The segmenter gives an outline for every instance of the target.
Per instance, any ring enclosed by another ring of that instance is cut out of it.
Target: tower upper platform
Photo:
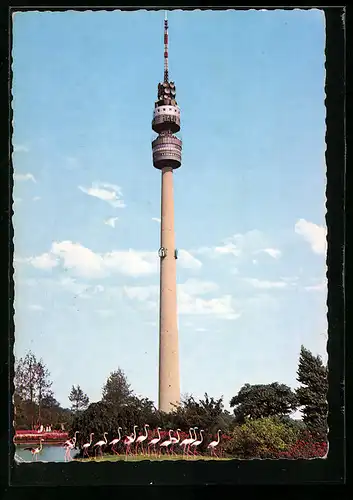
[[[174,81],[169,81],[168,58],[168,23],[165,18],[164,27],[164,81],[158,84],[158,92],[153,113],[152,128],[159,136],[152,142],[153,158],[153,165],[159,169],[169,166],[174,169],[181,166],[181,161],[182,141],[173,135],[180,131],[180,109],[176,100],[176,89]]]

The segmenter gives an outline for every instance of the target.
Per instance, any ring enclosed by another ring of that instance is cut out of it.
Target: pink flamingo
[[[74,436],[73,438],[66,441],[63,446],[66,448],[65,453],[65,462],[68,458],[68,461],[72,459],[70,451],[75,448],[76,444],[76,437],[79,432],[80,431],[75,431]]]
[[[192,442],[190,446],[194,448],[194,457],[196,454],[196,449],[203,441],[203,434],[204,430],[200,430],[200,440],[195,440],[197,441]]]
[[[99,441],[94,444],[95,449],[96,447],[95,454],[96,455],[97,451],[98,447],[100,451],[100,455],[103,456],[102,449],[102,447],[106,445],[107,444],[107,440],[106,435],[109,433],[104,431],[103,436],[104,439]]]
[[[211,455],[214,455],[218,457],[218,456],[215,451],[215,449],[219,444],[220,440],[220,436],[221,430],[218,430],[217,435],[218,435],[218,439],[215,441],[213,441],[206,447],[211,450]]]
[[[134,426],[133,431],[133,435],[127,436],[125,440],[124,439],[124,443],[126,446],[126,456],[130,451],[131,445],[135,442],[136,438],[136,428],[139,426],[135,425]]]
[[[38,454],[41,452],[42,448],[42,443],[44,440],[45,439],[40,439],[40,442],[39,447],[36,448],[32,447],[27,447],[23,449],[29,451],[32,453],[32,462],[34,459],[35,456],[36,458],[36,462],[38,459]]]
[[[167,454],[169,454],[169,450],[168,448],[173,442],[171,436],[172,430],[169,430],[169,440],[166,440],[161,443],[160,444],[160,450],[163,447],[166,451]]]
[[[187,445],[187,454],[189,457],[190,453],[190,446],[193,442],[197,440],[196,428],[197,430],[198,428],[199,427],[195,427],[192,429],[194,433],[194,437],[190,439]]]
[[[156,454],[156,445],[161,439],[160,432],[161,428],[159,427],[158,426],[157,431],[158,437],[155,438],[151,440],[148,444],[148,455],[150,452],[150,448],[152,445]]]
[[[179,433],[182,430],[178,429],[176,431],[178,438],[172,437],[171,438],[172,443],[171,448],[170,450],[172,454],[176,454],[174,452],[174,446],[180,442],[180,437]]]
[[[145,424],[144,428],[145,430],[145,435],[143,435],[139,436],[136,440],[136,444],[135,451],[137,455],[137,449],[139,444],[141,444],[142,455],[143,453],[144,455],[143,443],[148,437],[148,432],[147,428],[149,427],[149,424]]]
[[[118,438],[113,439],[109,444],[112,445],[112,448],[111,448],[114,453],[118,455],[118,453],[115,448],[116,445],[121,439],[120,429],[121,430],[123,429],[120,427],[118,427]]]
[[[95,433],[91,433],[90,436],[90,441],[87,443],[86,443],[82,446],[83,450],[83,456],[85,456],[85,454],[88,458],[89,457],[88,450],[89,446],[90,447],[92,443],[92,437],[94,434]]]
[[[183,440],[180,444],[183,448],[183,455],[187,454],[186,453],[186,446],[187,446],[195,439],[192,436],[192,432],[193,428],[190,428],[189,431],[189,435],[190,437]]]

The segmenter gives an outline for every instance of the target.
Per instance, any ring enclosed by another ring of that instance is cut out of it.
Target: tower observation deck
[[[158,92],[153,114],[152,129],[158,135],[156,139],[152,141],[152,150],[153,164],[155,168],[161,170],[162,175],[161,184],[161,227],[160,246],[158,254],[160,258],[160,307],[159,330],[159,410],[167,412],[171,411],[174,405],[180,402],[179,350],[178,343],[176,279],[176,266],[177,252],[175,248],[173,184],[173,171],[181,166],[182,152],[182,142],[175,134],[180,131],[180,109],[177,104],[176,97],[176,88],[173,81],[169,81],[168,60],[168,21],[165,16],[164,25],[164,81],[158,84]]]

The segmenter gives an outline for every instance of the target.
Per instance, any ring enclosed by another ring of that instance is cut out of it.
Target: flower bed
[[[59,431],[45,432],[40,433],[39,431],[24,430],[26,431],[17,431],[14,438],[15,442],[22,442],[37,441],[41,438],[48,442],[48,441],[63,442],[68,439],[68,433]]]

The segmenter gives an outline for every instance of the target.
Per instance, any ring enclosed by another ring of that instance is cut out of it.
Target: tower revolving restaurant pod
[[[182,148],[182,142],[178,137],[174,136],[169,132],[162,132],[152,143],[153,163],[154,167],[158,169],[162,169],[166,167],[170,167],[176,169],[181,166]]]

